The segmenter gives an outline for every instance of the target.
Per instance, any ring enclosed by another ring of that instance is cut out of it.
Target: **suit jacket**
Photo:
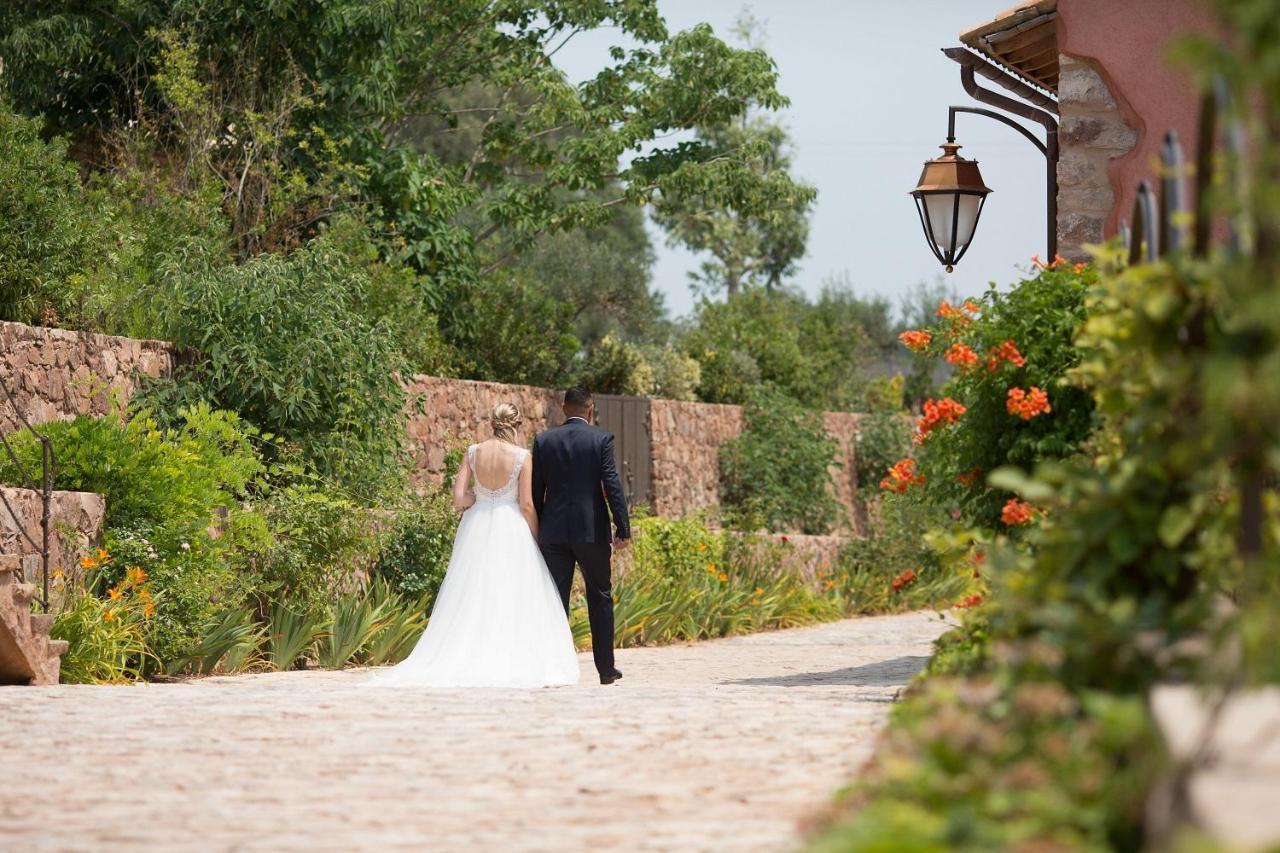
[[[619,538],[630,538],[629,517],[622,487],[616,468],[613,435],[580,419],[571,419],[562,425],[540,433],[535,439],[532,452],[533,469],[532,486],[534,507],[540,523],[539,542],[545,544],[604,543],[611,542],[609,510]]]

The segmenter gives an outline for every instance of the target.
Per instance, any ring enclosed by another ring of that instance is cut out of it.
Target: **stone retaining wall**
[[[126,402],[137,387],[137,375],[166,376],[174,368],[176,349],[170,344],[0,322],[0,371],[23,415],[34,424],[109,412],[113,397]],[[419,483],[440,483],[448,451],[489,437],[488,416],[498,401],[513,401],[524,414],[523,440],[530,441],[533,434],[562,420],[557,391],[529,386],[459,380],[418,375],[404,384],[412,400],[407,431]],[[718,447],[741,432],[744,420],[739,406],[654,400],[650,404],[652,507],[659,516],[678,517],[719,505]],[[862,532],[853,462],[860,415],[847,413],[824,413],[824,424],[839,448],[832,471],[837,497],[847,511],[846,532]],[[0,406],[0,430],[13,431],[20,423],[8,406]]]
[[[521,438],[528,443],[535,432],[560,423],[559,392],[528,386],[439,378],[419,375],[405,385],[413,400],[408,429],[418,480],[422,483],[440,484],[444,475],[444,461],[448,451],[489,437],[488,419],[493,406],[500,401],[514,402],[526,416]],[[676,518],[719,506],[719,446],[742,431],[744,417],[739,406],[654,399],[650,402],[651,466],[651,508],[656,515]],[[859,502],[855,466],[857,432],[862,415],[854,413],[824,412],[824,426],[838,447],[831,471],[837,498],[846,510],[845,533],[863,534],[865,523]]]
[[[661,516],[678,518],[693,512],[717,506],[719,477],[718,449],[723,443],[739,434],[743,426],[742,410],[739,406],[662,400],[651,400],[650,423],[652,447],[652,505],[654,513]]]
[[[31,424],[70,419],[80,415],[103,415],[111,409],[112,390],[123,401],[127,401],[137,387],[137,374],[156,376],[167,375],[174,366],[175,347],[168,343],[29,326],[17,323],[3,322],[0,326],[0,374],[13,396],[18,409]],[[0,404],[0,431],[13,432],[21,423],[10,406]]]
[[[55,491],[53,495],[52,518],[54,522],[50,540],[50,569],[64,568],[69,573],[75,570],[82,556],[100,545],[105,515],[105,499],[99,494],[87,492]],[[27,582],[37,583],[38,578],[32,567],[38,572],[40,549],[21,534],[19,524],[38,544],[41,540],[41,524],[42,506],[40,492],[28,489],[0,486],[0,491],[19,518],[17,522],[7,509],[0,503],[0,553],[16,554],[25,558],[23,562]]]

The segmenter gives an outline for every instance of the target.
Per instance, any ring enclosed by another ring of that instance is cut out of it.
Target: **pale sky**
[[[933,280],[944,273],[925,243],[909,191],[915,185],[924,160],[936,156],[946,134],[947,107],[951,104],[977,106],[961,89],[959,66],[941,54],[941,48],[958,45],[958,32],[997,15],[1010,0],[752,0],[751,13],[765,24],[765,48],[778,64],[780,89],[792,102],[780,115],[794,142],[794,174],[818,187],[807,254],[791,284],[816,294],[826,278],[846,272],[859,294],[883,294],[893,299],[918,282]],[[964,296],[980,294],[991,280],[1008,286],[1033,255],[1045,253],[1045,168],[1043,156],[1015,131],[984,117],[961,114],[957,121],[957,139],[964,147],[960,154],[979,160],[986,184],[992,188],[971,249],[948,279]],[[696,255],[666,246],[662,233],[650,224],[658,257],[654,272],[654,286],[664,293],[673,317],[686,314],[694,303],[685,275],[700,263]],[[672,33],[706,21],[727,41],[744,0],[657,0]],[[557,63],[575,83],[595,73],[605,61],[608,47],[619,42],[617,31],[605,30],[580,35],[557,56]]]

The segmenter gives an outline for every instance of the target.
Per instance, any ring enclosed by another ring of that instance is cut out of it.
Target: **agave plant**
[[[383,614],[366,643],[364,661],[370,665],[379,665],[399,662],[407,656],[420,636],[426,624],[426,609],[429,604],[429,595],[417,600],[410,599],[396,592],[383,579],[378,579],[369,589],[369,600],[381,604]]]
[[[324,634],[320,618],[306,612],[296,612],[283,603],[278,603],[270,610],[267,640],[265,645],[267,658],[275,669],[282,671],[292,669],[299,660],[312,650],[316,640]]]
[[[343,596],[331,607],[329,629],[321,640],[318,650],[318,658],[321,665],[331,669],[341,669],[357,655],[378,631],[389,612],[391,601],[386,598],[377,599],[364,591],[356,591]]]
[[[266,634],[256,622],[249,608],[228,610],[218,615],[205,624],[199,645],[187,656],[168,663],[165,668],[168,675],[180,672],[188,668],[197,673],[210,673],[221,667],[224,672],[237,672],[247,668],[257,658],[266,639]]]

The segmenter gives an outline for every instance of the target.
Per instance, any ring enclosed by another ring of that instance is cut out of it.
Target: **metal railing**
[[[1216,226],[1210,196],[1215,183],[1243,202],[1249,194],[1245,127],[1230,112],[1232,105],[1227,87],[1221,80],[1203,97],[1197,132],[1194,211],[1190,208],[1186,192],[1186,165],[1180,141],[1175,131],[1166,132],[1162,147],[1158,198],[1147,180],[1139,184],[1130,221],[1121,225],[1130,265],[1155,262],[1172,254],[1188,251],[1195,259],[1209,256]],[[1240,514],[1237,531],[1237,551],[1245,559],[1258,557],[1263,551],[1264,495],[1265,481],[1259,467],[1243,466],[1240,493]],[[1218,218],[1218,234],[1226,236],[1221,249],[1237,255],[1249,254],[1262,261],[1276,251],[1280,240],[1270,239],[1250,218],[1245,203]],[[1206,311],[1203,307],[1187,320],[1179,338],[1187,347],[1203,347],[1206,340]],[[1242,459],[1259,452],[1257,435],[1241,435],[1239,453]]]
[[[1187,232],[1191,232],[1190,249],[1194,257],[1206,257],[1210,248],[1213,218],[1208,201],[1219,148],[1220,116],[1230,105],[1226,86],[1219,84],[1202,99],[1198,131],[1194,210],[1190,208],[1186,188],[1187,167],[1181,142],[1176,131],[1170,130],[1165,134],[1161,150],[1161,170],[1158,193],[1146,179],[1139,183],[1130,220],[1121,224],[1121,234],[1128,253],[1128,264],[1133,265],[1155,261],[1188,247]],[[1227,150],[1231,188],[1243,192],[1244,133],[1239,121],[1226,122],[1222,138]],[[1228,221],[1229,232],[1227,249],[1241,250],[1247,229],[1240,219]]]
[[[40,553],[41,561],[41,574],[38,599],[42,609],[47,612],[50,606],[49,569],[55,456],[51,439],[31,425],[17,403],[6,381],[0,376],[0,389],[21,426],[39,441],[41,452],[41,464],[38,480],[34,478],[17,454],[5,433],[0,431],[0,444],[13,464],[20,481],[17,485],[39,491],[41,498],[41,521],[38,541],[26,527],[22,516],[15,510],[4,490],[0,488],[0,502],[13,519],[19,535]],[[23,582],[29,580],[23,575]]]

